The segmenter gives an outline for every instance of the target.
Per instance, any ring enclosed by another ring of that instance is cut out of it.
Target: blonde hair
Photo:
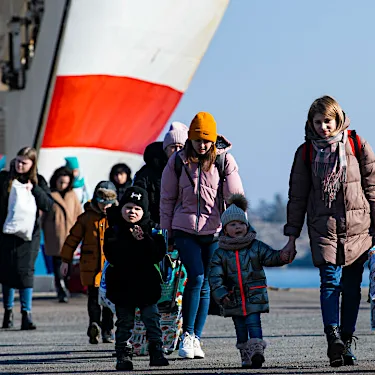
[[[196,153],[195,152],[193,147],[192,142],[189,138],[186,142],[185,149],[187,160],[189,164],[192,163],[197,163],[200,161],[202,164],[202,169],[206,172],[208,172],[213,164],[215,163],[217,155],[217,151],[215,143],[213,143],[211,147],[207,152],[207,153],[203,155],[198,158]]]
[[[314,101],[310,107],[308,114],[307,122],[310,128],[315,132],[313,123],[313,119],[316,114],[321,114],[325,116],[330,119],[335,119],[337,125],[337,129],[335,134],[339,133],[343,128],[345,120],[345,114],[338,102],[331,96],[326,95],[319,98]]]

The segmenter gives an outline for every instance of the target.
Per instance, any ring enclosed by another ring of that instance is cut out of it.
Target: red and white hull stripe
[[[77,156],[90,186],[94,186],[100,179],[107,179],[111,165],[122,160],[134,168],[139,168],[144,147],[158,137],[189,84],[219,24],[230,0],[73,0],[71,4],[57,64],[56,77],[40,153],[39,171],[48,179],[55,168],[64,164],[64,156]]]

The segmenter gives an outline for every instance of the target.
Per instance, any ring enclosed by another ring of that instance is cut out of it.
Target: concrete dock
[[[370,309],[367,301],[367,289],[363,289],[363,295],[356,334],[358,338],[356,353],[359,362],[358,366],[334,368],[329,367],[326,351],[326,341],[323,333],[319,302],[319,291],[315,289],[293,289],[289,290],[269,290],[271,313],[262,315],[263,332],[268,345],[264,367],[259,370],[241,370],[239,354],[235,347],[235,336],[233,324],[230,318],[209,317],[207,322],[202,340],[206,358],[202,360],[180,360],[176,352],[169,356],[170,366],[165,368],[149,368],[147,357],[134,357],[135,374],[243,374],[247,373],[256,374],[375,374],[375,337],[370,328]],[[110,344],[89,345],[86,333],[87,325],[86,296],[82,295],[75,296],[68,304],[58,304],[51,294],[38,294],[34,301],[33,315],[37,327],[36,331],[20,331],[20,318],[18,302],[15,309],[15,329],[0,330],[0,374],[17,374],[21,375],[46,374],[74,374],[115,373],[115,360],[112,356],[114,345]]]

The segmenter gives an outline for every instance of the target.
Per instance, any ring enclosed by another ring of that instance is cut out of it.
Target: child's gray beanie
[[[245,223],[247,225],[249,225],[247,215],[242,208],[247,209],[247,200],[243,195],[239,194],[234,194],[229,200],[230,203],[232,203],[224,212],[221,217],[222,224],[223,228],[231,221],[237,221]]]

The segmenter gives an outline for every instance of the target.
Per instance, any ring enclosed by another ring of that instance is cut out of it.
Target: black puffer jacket
[[[160,223],[160,210],[159,212],[160,203],[161,181],[162,173],[168,161],[168,159],[163,149],[163,142],[154,142],[147,146],[144,153],[144,160],[146,164],[135,174],[133,185],[144,188],[148,192],[149,204],[149,209],[152,220],[156,223]]]
[[[161,296],[161,277],[155,265],[161,261],[165,255],[166,247],[163,235],[158,235],[152,236],[152,223],[147,216],[137,224],[141,226],[145,234],[144,240],[136,240],[131,234],[130,229],[133,225],[125,222],[121,217],[118,206],[108,210],[109,228],[105,231],[104,248],[104,253],[106,258],[111,265],[106,272],[107,295],[108,299],[118,306],[123,307],[139,307],[157,303]]]

